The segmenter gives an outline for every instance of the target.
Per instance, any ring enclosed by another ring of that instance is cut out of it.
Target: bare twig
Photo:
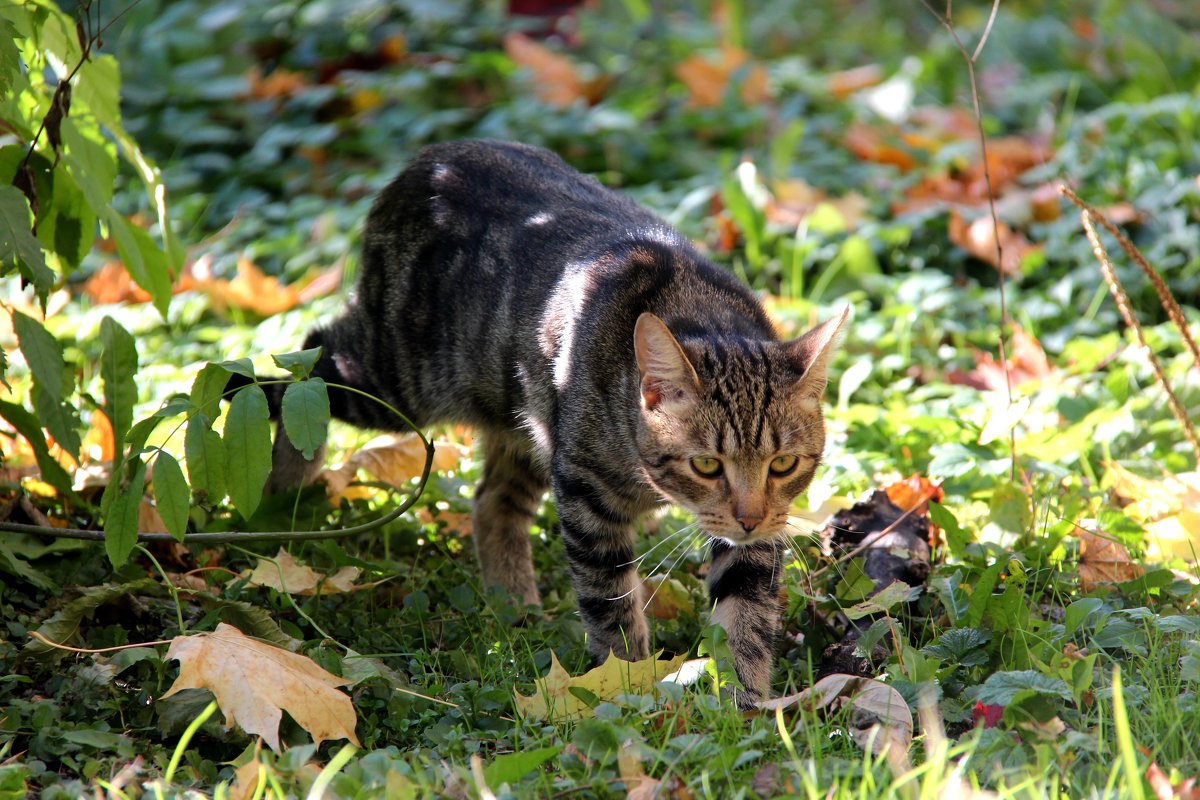
[[[999,9],[999,0],[993,0],[987,24],[973,53],[969,53],[952,22],[952,0],[947,0],[945,14],[939,14],[928,0],[921,0],[922,4],[948,32],[966,63],[971,93],[973,112],[977,128],[984,180],[987,187],[989,211],[993,227],[993,238],[995,245],[1001,320],[1001,328],[998,346],[1000,363],[1005,379],[1007,402],[1010,408],[1014,400],[1012,378],[1008,365],[1005,336],[1009,321],[1007,306],[1006,275],[1003,266],[1003,251],[994,192],[990,175],[986,136],[983,128],[981,108],[975,66],[991,33]],[[1014,425],[1010,430],[1010,479],[1015,481],[1017,469],[1016,429]]]

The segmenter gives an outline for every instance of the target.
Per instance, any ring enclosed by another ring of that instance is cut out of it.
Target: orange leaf
[[[293,308],[299,301],[298,293],[293,287],[283,285],[275,276],[268,276],[244,256],[238,260],[236,277],[232,281],[215,280],[202,283],[212,300],[215,307],[219,312],[230,306],[256,313],[262,316],[269,316]]]
[[[101,410],[97,409],[92,414],[91,425],[83,439],[81,452],[93,461],[112,461],[115,455],[115,445],[113,428],[106,414]]]
[[[1014,387],[1033,380],[1044,380],[1053,376],[1058,371],[1050,363],[1039,341],[1014,322],[1007,353],[1008,369]],[[949,383],[970,386],[983,390],[1001,391],[1007,388],[1008,383],[1000,363],[991,353],[975,351],[976,367],[969,372],[951,371],[947,376]]]
[[[270,74],[263,76],[258,68],[254,66],[246,74],[249,96],[255,99],[285,98],[296,93],[309,85],[309,81],[300,73],[281,68],[274,69]]]
[[[1127,549],[1116,540],[1106,535],[1084,530],[1079,535],[1079,579],[1081,592],[1088,593],[1101,584],[1117,583],[1135,579],[1143,575],[1144,571],[1142,567],[1132,562]]]
[[[833,97],[841,99],[861,90],[875,86],[883,81],[885,74],[881,66],[877,64],[868,64],[857,67],[829,74],[826,78],[826,85],[827,89]]]
[[[508,33],[504,39],[505,52],[514,63],[532,72],[535,82],[536,94],[541,101],[553,106],[566,107],[581,99],[592,105],[602,99],[611,81],[606,75],[591,79],[584,79],[568,57],[552,51],[521,33]]]
[[[719,60],[714,60],[695,54],[676,65],[675,73],[689,91],[689,103],[696,107],[716,107],[720,105],[727,86],[736,76],[741,78],[739,95],[745,105],[759,105],[769,98],[766,70],[761,65],[750,63],[746,70],[741,69],[750,62],[748,54],[739,48],[726,44],[722,46]]]
[[[1001,267],[1004,273],[1011,275],[1019,273],[1021,260],[1031,252],[1041,250],[1043,246],[1034,244],[1002,221],[994,225],[991,216],[982,216],[968,224],[955,209],[950,215],[947,235],[951,242],[965,250],[972,256],[995,267]],[[997,262],[997,240],[1002,248],[1002,261]]]
[[[926,477],[915,474],[907,478],[893,483],[883,489],[890,500],[904,511],[917,508],[921,514],[927,513],[929,500],[940,502],[944,496],[942,489],[934,484]]]
[[[917,165],[916,158],[909,152],[885,141],[884,137],[876,130],[856,121],[849,125],[843,137],[843,145],[862,161],[894,165],[904,172],[913,168]]]
[[[122,302],[133,303],[144,303],[150,301],[150,295],[133,281],[120,261],[108,261],[83,284],[82,291],[97,304],[109,304]]]

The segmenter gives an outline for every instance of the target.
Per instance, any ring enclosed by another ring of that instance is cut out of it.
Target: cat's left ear
[[[851,310],[848,305],[841,313],[786,344],[790,358],[802,376],[796,384],[796,391],[801,397],[819,399],[823,393],[827,382],[827,364],[838,341],[840,332]]]

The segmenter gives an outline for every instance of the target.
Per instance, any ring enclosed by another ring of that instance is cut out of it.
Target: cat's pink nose
[[[746,533],[750,533],[762,522],[763,518],[762,514],[752,513],[744,513],[736,516],[736,519]]]

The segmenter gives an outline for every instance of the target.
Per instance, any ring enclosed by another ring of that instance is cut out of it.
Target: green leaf
[[[1064,623],[1065,634],[1069,637],[1075,633],[1087,619],[1104,606],[1103,600],[1097,598],[1084,598],[1073,602],[1065,608]]]
[[[80,429],[82,424],[77,411],[65,402],[55,400],[39,386],[35,384],[33,391],[34,406],[39,420],[58,445],[78,463],[81,444]]]
[[[854,620],[872,614],[889,612],[893,606],[903,602],[907,602],[920,594],[922,587],[914,587],[903,581],[897,580],[865,600],[843,611],[848,619]]]
[[[981,703],[1005,706],[1024,696],[1035,695],[1055,697],[1065,700],[1074,699],[1070,687],[1061,679],[1047,676],[1034,670],[997,672],[990,676],[980,688],[975,699]]]
[[[63,380],[65,365],[61,344],[41,323],[14,309],[12,314],[14,328],[17,335],[21,351],[30,367],[35,383],[52,398],[62,402],[65,393]]]
[[[255,377],[255,373],[252,362],[249,358],[243,358],[239,359],[223,361],[216,364],[231,374],[236,374],[253,380]]]
[[[271,356],[277,366],[288,371],[296,380],[303,380],[309,376],[322,354],[322,348],[318,347],[301,351]]]
[[[6,420],[23,436],[29,441],[34,451],[35,457],[41,472],[42,479],[53,486],[66,497],[76,498],[71,478],[55,458],[50,455],[40,422],[28,411],[19,405],[5,401],[0,401],[0,416]]]
[[[243,388],[234,395],[227,414],[224,432],[224,442],[228,467],[228,491],[234,507],[246,518],[251,518],[261,500],[264,486],[272,466],[272,446],[268,404],[265,393],[258,385],[252,385]]]
[[[202,413],[213,419],[219,414],[219,403],[228,382],[230,374],[225,368],[217,364],[208,363],[199,372],[193,382],[190,395],[192,405]]]
[[[484,770],[484,778],[488,787],[497,789],[504,784],[514,785],[528,774],[559,754],[563,750],[561,745],[496,756]]]
[[[110,208],[114,183],[117,173],[116,157],[111,147],[106,146],[99,131],[95,129],[84,132],[73,117],[68,116],[62,120],[62,137],[66,148],[63,159],[94,213],[101,218],[112,216]]]
[[[13,87],[14,80],[21,75],[21,63],[20,50],[17,45],[18,32],[11,22],[5,19],[0,19],[0,96],[8,96]]]
[[[121,79],[120,70],[116,59],[109,55],[93,56],[82,64],[77,75],[73,92],[73,103],[80,102],[92,113],[101,124],[109,128],[116,128],[120,126],[120,97]]]
[[[189,510],[190,492],[182,470],[176,459],[169,453],[159,449],[155,462],[152,478],[152,487],[157,509],[169,533],[178,540],[182,541],[186,531]]]
[[[132,464],[133,474],[127,483],[123,481],[113,498],[106,514],[104,527],[106,552],[113,567],[118,568],[125,563],[137,541],[139,509],[144,496],[146,464],[140,457],[135,457]]]
[[[969,627],[978,627],[981,623],[984,616],[993,591],[1003,567],[1002,563],[998,562],[985,569],[978,579],[973,585],[973,589],[965,620]]]
[[[850,560],[843,572],[841,578],[834,591],[835,596],[841,601],[853,603],[861,601],[874,589],[874,581],[865,573],[864,566],[865,561],[861,556]]]
[[[953,513],[940,504],[934,501],[929,501],[929,513],[931,521],[945,532],[948,548],[953,555],[962,556],[966,547],[970,542],[970,536],[962,529]]]
[[[980,628],[956,628],[945,631],[934,643],[923,648],[921,652],[939,659],[944,663],[967,667],[985,665],[989,660],[989,656],[983,649],[991,638],[991,632]]]
[[[51,642],[62,644],[72,644],[78,641],[78,633],[85,617],[91,618],[98,608],[119,598],[135,594],[164,595],[166,590],[156,577],[83,588],[79,597],[69,602],[38,627],[38,632]],[[68,655],[68,651],[53,647],[32,637],[21,650],[23,654],[37,657],[42,656],[57,661]]]
[[[52,169],[47,166],[47,172],[52,178],[49,193],[39,193],[40,207],[37,235],[40,242],[59,257],[62,267],[72,270],[77,268],[90,250],[96,234],[97,217],[86,201],[73,176],[65,169]]]
[[[131,223],[114,209],[109,209],[106,218],[110,225],[119,254],[126,270],[134,280],[151,295],[153,304],[162,316],[166,316],[171,296],[171,282],[167,257],[145,230]]]
[[[221,501],[226,494],[225,453],[224,443],[219,434],[212,430],[211,423],[207,416],[201,413],[196,413],[188,421],[185,439],[185,452],[192,491],[196,494],[202,503],[213,504]]]
[[[325,443],[330,414],[326,383],[318,377],[289,385],[284,394],[282,405],[282,418],[286,433],[292,444],[301,451],[306,459],[312,459],[314,455]]]
[[[138,368],[138,357],[134,337],[111,317],[106,317],[101,322],[100,335],[102,350],[100,370],[104,386],[105,397],[104,410],[113,426],[115,452],[123,453],[125,437],[132,425],[134,407],[137,400],[137,389],[135,378]]]
[[[54,273],[47,267],[42,247],[31,231],[31,214],[27,198],[19,189],[10,185],[0,186],[0,275],[8,272],[7,265],[15,264],[24,279],[33,284],[39,296],[44,299],[55,281]]]
[[[1022,534],[1028,533],[1033,523],[1033,515],[1029,496],[1020,488],[1009,482],[1003,482],[996,486],[989,504],[991,521],[1000,528],[1011,533]]]

